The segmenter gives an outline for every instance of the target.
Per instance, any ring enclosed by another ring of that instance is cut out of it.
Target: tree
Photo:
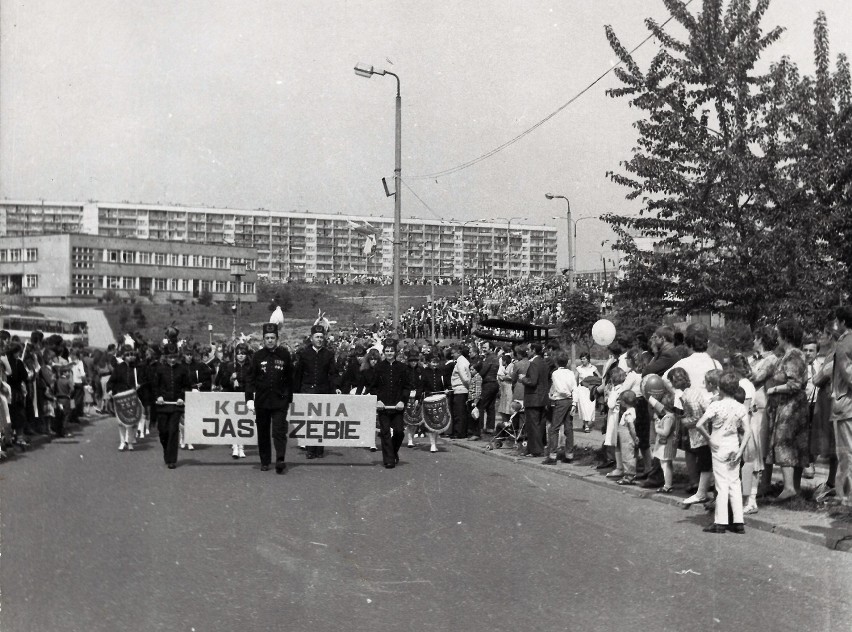
[[[625,98],[643,114],[636,124],[640,136],[632,158],[621,163],[622,172],[608,174],[613,181],[631,189],[626,198],[642,200],[639,216],[609,214],[605,217],[619,236],[618,246],[626,255],[625,276],[615,289],[616,304],[631,304],[639,317],[670,310],[685,313],[701,310],[719,311],[753,324],[781,309],[800,309],[819,301],[829,264],[825,250],[782,169],[783,154],[777,151],[782,134],[782,113],[791,88],[790,64],[775,64],[766,75],[755,72],[755,63],[783,31],[778,26],[765,33],[760,25],[771,0],[737,0],[703,0],[701,12],[693,16],[681,0],[663,0],[670,13],[686,32],[684,41],[671,36],[650,18],[645,24],[662,45],[644,74],[608,26],[607,38],[624,66],[614,69],[623,86],[609,91],[612,97]],[[635,237],[645,237],[657,242],[653,250],[641,248]]]
[[[784,59],[782,64],[789,86],[789,96],[778,109],[783,141],[777,147],[783,170],[801,213],[803,228],[815,234],[830,266],[821,282],[827,294],[818,306],[824,309],[842,300],[852,289],[852,216],[850,212],[850,196],[852,192],[852,83],[849,63],[845,55],[838,54],[835,73],[831,72],[828,25],[824,13],[819,11],[814,27],[815,76],[799,78],[796,67]],[[822,326],[820,319],[813,324]]]
[[[567,343],[584,341],[588,347],[591,334],[592,325],[599,319],[600,315],[599,305],[581,292],[574,292],[567,295],[563,303],[563,312],[566,316],[560,325],[560,334]]]

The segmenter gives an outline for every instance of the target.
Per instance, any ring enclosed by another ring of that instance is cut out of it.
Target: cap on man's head
[[[408,352],[407,357],[407,361],[419,361],[420,357],[420,356],[419,352],[415,350],[412,350]]]
[[[392,338],[385,338],[383,342],[383,348],[387,349],[390,348],[396,349],[398,345],[398,341],[396,339]]]
[[[325,328],[321,325],[313,325],[310,330],[310,334],[313,335],[319,333],[325,334],[326,332]]]
[[[163,345],[163,354],[167,356],[170,355],[178,355],[178,348],[176,344],[172,343],[168,343]]]
[[[262,331],[263,335],[272,334],[278,335],[278,325],[275,323],[264,323],[262,327]]]

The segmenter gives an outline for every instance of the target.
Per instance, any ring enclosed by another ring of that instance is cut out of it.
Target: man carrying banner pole
[[[276,453],[275,469],[277,474],[283,474],[286,468],[285,459],[288,431],[287,412],[292,399],[292,361],[288,350],[278,346],[278,325],[274,323],[265,323],[262,328],[264,347],[254,354],[245,376],[246,382],[246,397],[248,409],[256,415],[256,425],[258,448],[261,464],[261,471],[268,471],[272,455],[272,442]]]

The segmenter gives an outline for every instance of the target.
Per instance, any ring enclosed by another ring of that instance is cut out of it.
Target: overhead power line
[[[429,174],[409,176],[413,179],[425,179],[441,177],[461,171],[479,163],[493,156],[517,142],[556,116],[577,100],[609,74],[617,67],[622,64],[620,60],[597,77],[593,81],[550,114],[508,141],[485,153],[473,159],[448,169]],[[629,52],[630,56],[655,36],[651,33]],[[659,26],[662,30],[675,16],[672,15]],[[688,7],[692,0],[688,0],[684,6]]]

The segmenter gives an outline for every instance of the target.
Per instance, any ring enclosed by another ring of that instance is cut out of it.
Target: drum
[[[419,426],[422,421],[422,414],[420,402],[417,398],[410,398],[406,404],[403,415],[403,419],[406,425],[413,426]]]
[[[424,424],[430,432],[440,433],[445,431],[449,428],[451,421],[451,417],[447,398],[445,394],[435,394],[425,398],[423,402],[423,420]]]
[[[113,400],[116,417],[118,422],[125,427],[133,427],[141,421],[142,417],[142,404],[135,389],[130,389],[113,395]]]

